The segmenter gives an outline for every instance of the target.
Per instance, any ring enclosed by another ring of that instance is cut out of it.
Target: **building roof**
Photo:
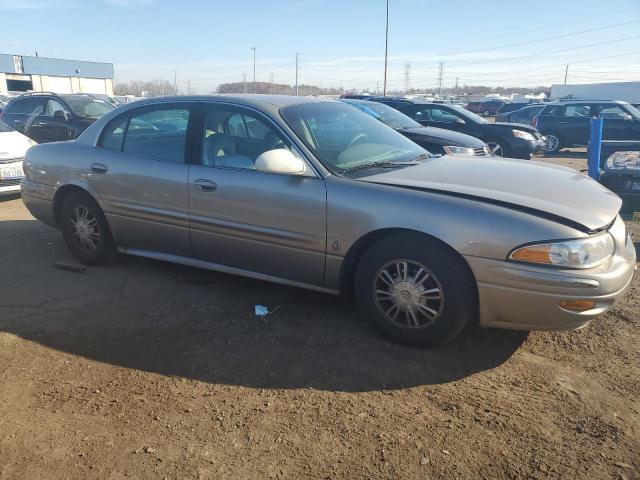
[[[107,79],[112,79],[114,75],[113,63],[105,63],[44,57],[24,56],[0,53],[0,72],[11,74],[40,75],[68,77],[98,78]]]

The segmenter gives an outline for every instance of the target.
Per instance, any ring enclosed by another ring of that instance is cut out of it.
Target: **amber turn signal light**
[[[596,302],[591,300],[568,300],[566,301],[561,301],[559,304],[561,307],[567,310],[577,311],[580,312],[589,310],[595,307]]]

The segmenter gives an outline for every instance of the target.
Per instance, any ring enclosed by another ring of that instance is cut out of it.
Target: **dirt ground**
[[[386,342],[366,324],[348,299],[132,257],[119,257],[108,267],[90,268],[81,274],[51,268],[56,261],[72,261],[58,232],[32,219],[19,199],[0,200],[0,479],[242,479],[246,478],[445,479],[535,479],[539,478],[640,479],[640,283],[637,279],[622,303],[582,331],[521,333],[495,330],[468,331],[450,345],[432,350],[417,350]],[[572,152],[550,161],[586,169],[583,154]],[[252,315],[257,303],[277,310],[263,320]],[[640,229],[634,224],[635,239],[640,241]]]

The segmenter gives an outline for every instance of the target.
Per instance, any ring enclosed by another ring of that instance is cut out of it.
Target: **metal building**
[[[24,56],[0,53],[0,92],[52,91],[58,93],[89,93],[113,95],[113,81],[114,73],[113,64],[32,56]]]

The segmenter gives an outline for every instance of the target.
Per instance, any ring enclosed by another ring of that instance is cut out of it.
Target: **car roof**
[[[314,103],[333,102],[333,100],[315,97],[282,95],[256,94],[217,94],[215,95],[168,96],[163,96],[144,98],[135,102],[136,107],[142,106],[146,104],[151,104],[168,102],[173,101],[193,101],[216,100],[229,100],[251,106],[262,107],[267,105],[274,107],[284,107],[294,105],[310,103]]]
[[[556,102],[552,102],[547,105],[569,105],[573,104],[594,103],[592,102],[601,103],[605,103],[625,105],[629,104],[629,102],[617,100],[588,99],[574,99],[570,100],[561,100]]]

